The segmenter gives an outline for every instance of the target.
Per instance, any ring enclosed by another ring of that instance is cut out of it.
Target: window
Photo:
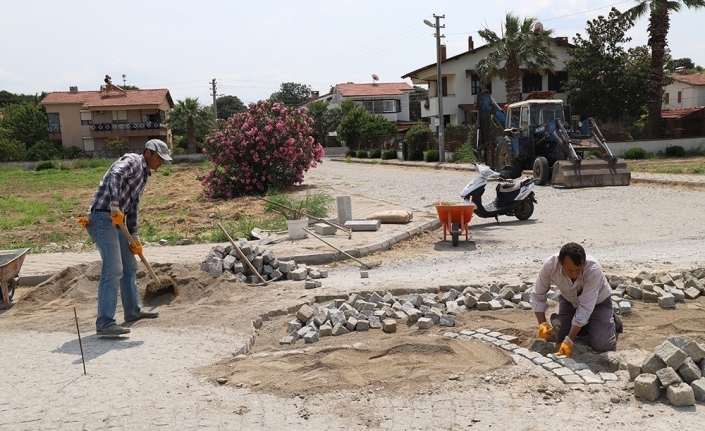
[[[383,113],[390,113],[401,112],[401,100],[391,99],[383,100],[379,99],[377,100],[365,100],[357,102],[362,104],[366,110],[372,113],[378,114]]]
[[[448,95],[448,90],[447,77],[442,77],[442,95],[443,97],[447,97]]]
[[[484,87],[482,85],[479,75],[473,74],[471,80],[471,95],[475,95],[479,94],[485,87],[487,89],[490,94],[492,91],[491,87],[491,83]]]
[[[115,111],[116,110],[112,111],[112,119],[114,124],[127,123],[127,113],[125,110],[121,110]]]
[[[81,125],[91,125],[93,124],[92,115],[91,111],[85,111],[81,110],[80,113]]]
[[[383,112],[387,113],[391,113],[398,112],[401,110],[397,110],[397,100],[384,100],[383,103]]]
[[[560,92],[562,84],[569,78],[567,72],[556,72],[555,74],[549,73],[548,76],[548,90],[553,91]]]
[[[669,93],[665,93],[664,96],[664,104],[669,104]]]
[[[682,92],[680,91],[678,91],[677,96],[677,103],[682,103]]]
[[[532,73],[528,73],[523,76],[522,81],[522,93],[528,93],[532,91],[542,91],[542,76],[538,74]]]
[[[47,114],[48,120],[48,131],[51,133],[58,133],[61,131],[60,124],[60,118],[58,113],[49,113]]]
[[[95,146],[94,139],[90,137],[83,137],[83,143],[84,151],[95,151]]]

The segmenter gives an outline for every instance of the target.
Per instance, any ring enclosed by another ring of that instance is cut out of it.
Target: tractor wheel
[[[522,205],[513,212],[517,219],[522,220],[526,220],[530,218],[533,213],[534,209],[534,205],[532,201],[526,198],[522,203]]]
[[[495,165],[494,170],[499,171],[507,166],[512,166],[512,161],[514,157],[512,144],[509,138],[505,137],[497,143],[495,154]]]
[[[460,223],[451,223],[451,227],[452,245],[454,246],[458,246],[459,242],[460,227]]]
[[[538,156],[535,160],[533,164],[533,176],[535,184],[540,185],[544,185],[549,182],[550,174],[550,170],[548,162],[546,158],[542,156]]]

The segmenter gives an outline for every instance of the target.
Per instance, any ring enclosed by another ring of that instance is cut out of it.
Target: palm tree
[[[521,100],[521,84],[523,75],[522,68],[526,68],[529,72],[543,74],[545,69],[553,70],[554,61],[558,58],[556,54],[548,45],[553,30],[539,30],[540,26],[536,18],[530,17],[521,19],[509,12],[505,17],[504,34],[498,35],[487,27],[477,32],[494,50],[488,56],[480,61],[477,66],[478,74],[485,85],[491,82],[492,78],[497,76],[504,80],[507,97],[507,103],[513,103]]]
[[[667,44],[667,37],[670,26],[670,12],[680,12],[682,5],[692,9],[697,9],[705,6],[705,0],[637,0],[637,5],[626,11],[624,15],[627,19],[635,20],[649,13],[649,24],[648,29],[649,35],[648,44],[651,49],[651,59],[648,89],[648,127],[649,137],[654,138],[660,135],[661,110],[664,76],[663,72],[665,51]]]
[[[173,129],[179,129],[186,130],[187,140],[187,152],[191,154],[199,152],[196,143],[196,128],[213,127],[213,120],[210,113],[200,105],[198,98],[185,98],[187,99],[177,101],[176,106],[170,111],[168,122]]]

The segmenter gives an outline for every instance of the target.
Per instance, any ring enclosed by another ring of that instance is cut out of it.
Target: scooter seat
[[[521,183],[517,181],[508,181],[498,184],[497,189],[498,193],[507,193],[515,191],[520,189],[521,187]]]

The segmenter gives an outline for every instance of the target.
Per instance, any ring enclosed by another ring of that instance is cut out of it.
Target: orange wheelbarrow
[[[475,206],[471,204],[457,205],[442,205],[440,204],[436,206],[439,219],[443,225],[443,240],[446,241],[447,235],[449,232],[451,234],[453,246],[457,246],[459,241],[459,236],[464,233],[466,242],[468,240],[469,230],[468,226],[472,217]]]

